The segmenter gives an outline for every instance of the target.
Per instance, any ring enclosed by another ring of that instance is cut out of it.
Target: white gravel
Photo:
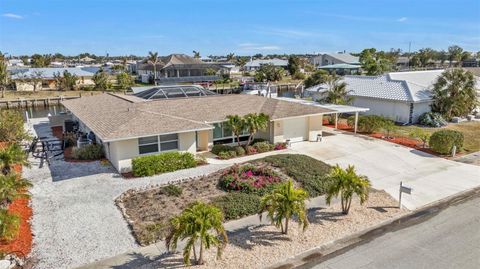
[[[53,161],[50,167],[46,166],[40,167],[39,160],[31,158],[32,167],[24,169],[24,176],[32,181],[34,185],[31,190],[33,211],[32,228],[34,235],[34,245],[32,254],[39,260],[37,268],[71,268],[90,263],[97,260],[125,252],[137,246],[128,226],[114,202],[115,198],[127,190],[134,188],[144,188],[152,185],[163,184],[180,179],[205,175],[226,167],[226,164],[213,164],[152,177],[125,180],[110,166],[103,166],[100,162],[78,163],[69,163],[62,161]],[[34,126],[40,136],[50,136],[48,125],[44,122]]]

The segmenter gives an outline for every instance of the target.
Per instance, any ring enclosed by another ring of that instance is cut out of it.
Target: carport
[[[369,108],[365,108],[346,105],[326,104],[321,104],[317,102],[313,101],[283,97],[277,97],[276,99],[304,104],[304,105],[308,105],[315,106],[327,109],[332,110],[332,112],[327,112],[323,115],[330,115],[335,114],[335,130],[338,126],[338,118],[339,114],[343,113],[347,113],[351,114],[352,112],[355,116],[354,125],[354,132],[357,133],[358,117],[359,113],[369,111]]]

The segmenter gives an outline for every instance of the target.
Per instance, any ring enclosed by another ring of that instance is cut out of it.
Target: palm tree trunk
[[[342,213],[345,213],[345,207],[344,198],[342,195],[341,200]]]
[[[203,257],[203,240],[201,240],[200,243],[200,247],[199,258],[197,264],[197,265],[201,265],[204,264]]]
[[[197,256],[195,246],[195,244],[192,245],[192,246],[194,258],[194,261],[197,262]]]
[[[237,134],[237,140],[238,146],[241,146],[240,139],[240,134]]]
[[[345,214],[348,214],[349,212],[352,200],[352,197],[349,197],[349,199],[347,203],[347,206]]]
[[[289,218],[286,218],[285,223],[285,227],[284,234],[288,234],[288,230]]]

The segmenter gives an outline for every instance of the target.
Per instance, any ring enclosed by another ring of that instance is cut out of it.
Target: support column
[[[180,73],[178,69],[176,71],[177,77],[180,77]]]
[[[358,114],[360,113],[356,112],[355,113],[354,129],[354,133],[357,133],[358,119]]]
[[[335,113],[335,129],[339,128],[338,127],[338,113]]]

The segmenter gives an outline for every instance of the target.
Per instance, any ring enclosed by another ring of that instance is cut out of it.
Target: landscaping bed
[[[217,155],[217,158],[225,160],[248,155],[253,155],[255,154],[268,152],[276,150],[282,150],[287,149],[287,143],[282,142],[274,144],[262,139],[257,139],[251,144],[253,145],[232,146],[221,144],[214,145],[210,153]]]
[[[231,220],[259,213],[261,195],[270,191],[275,185],[292,177],[296,185],[309,191],[311,197],[322,195],[328,182],[325,176],[330,170],[330,166],[322,162],[304,155],[281,154],[230,167],[202,177],[195,178],[176,184],[144,190],[129,190],[116,199],[116,203],[126,218],[138,243],[142,245],[148,245],[164,238],[168,230],[168,224],[171,217],[181,212],[189,204],[198,200],[214,204],[223,211],[225,220]]]

